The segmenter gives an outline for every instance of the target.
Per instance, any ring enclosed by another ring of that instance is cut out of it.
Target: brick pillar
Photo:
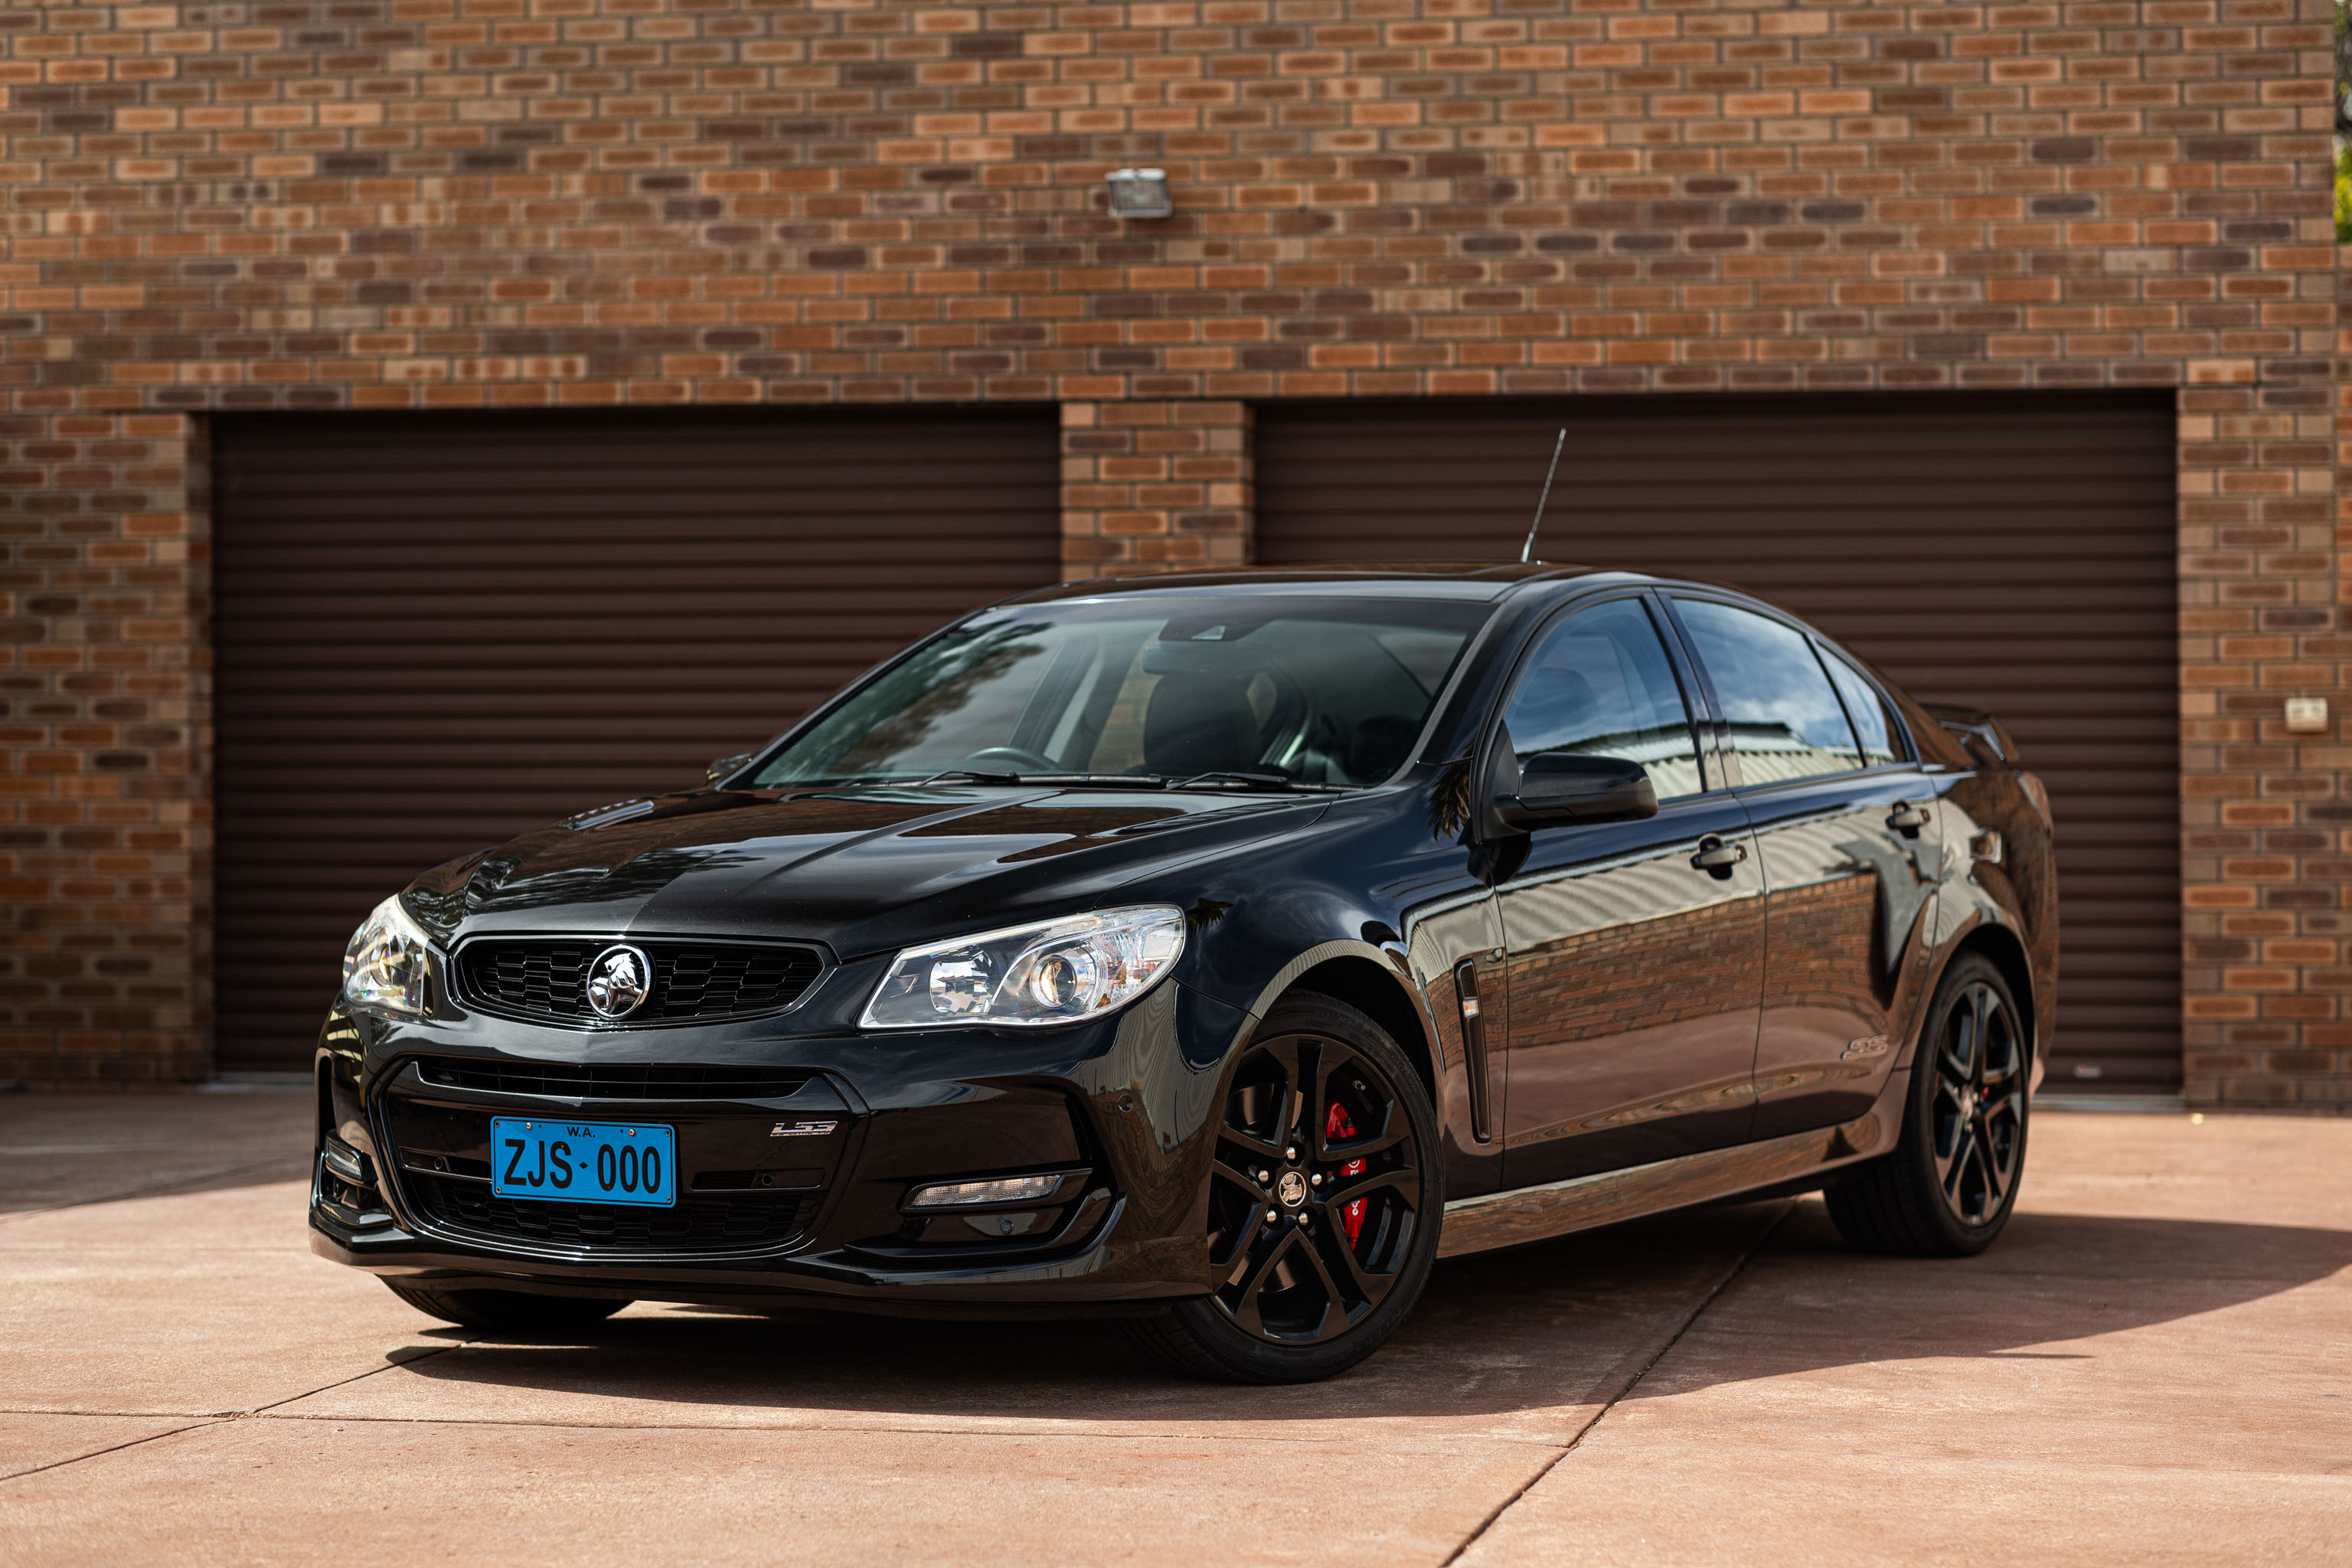
[[[2313,859],[2323,861],[2327,874],[2318,884],[2335,896],[2332,906],[2305,918],[2300,933],[2313,956],[2307,972],[2313,990],[2332,996],[2336,1008],[2326,1022],[2315,1022],[2305,1029],[2305,1048],[2328,1055],[2346,1109],[2352,1107],[2352,909],[2347,909],[2347,889],[2352,887],[2352,245],[2336,249],[2337,323],[2333,430],[2335,460],[2332,527],[2334,606],[2338,626],[2332,636],[2309,638],[2305,655],[2333,677],[2323,689],[2331,704],[2332,733],[2309,738],[2314,763],[2330,768],[2334,787],[2326,797],[2311,803],[2306,813],[2311,826],[2326,836],[2326,849]]]
[[[2352,880],[2342,784],[2351,760],[2341,689],[2352,643],[2340,630],[2345,597],[2338,549],[2345,512],[2337,447],[2345,395],[2325,353],[2300,362],[2271,361],[2258,384],[2250,363],[2232,384],[2188,386],[2180,395],[2184,1094],[2190,1104],[2352,1110],[2352,1035],[2347,1031],[2344,887]],[[2295,734],[2285,729],[2285,700],[2324,695],[2331,701],[2330,733]]]
[[[193,1080],[209,1072],[209,815],[204,629],[208,576],[201,529],[202,450],[194,422],[187,416],[103,413],[0,414],[0,533],[8,564],[0,595],[0,1079],[58,1087]]]
[[[1062,406],[1063,563],[1066,576],[1077,578],[1249,564],[1254,558],[1254,486],[1249,405],[1228,401],[1066,403]]]

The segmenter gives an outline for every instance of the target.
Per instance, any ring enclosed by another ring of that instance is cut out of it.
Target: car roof
[[[1029,604],[1139,594],[1242,591],[1492,600],[1528,584],[1603,577],[1651,582],[1644,574],[1610,571],[1583,565],[1542,563],[1420,562],[1346,563],[1317,566],[1269,566],[1094,578],[1061,584],[1007,600],[1007,604]]]

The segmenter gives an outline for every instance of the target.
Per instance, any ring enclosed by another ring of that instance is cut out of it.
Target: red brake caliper
[[[1326,1138],[1331,1140],[1352,1139],[1356,1134],[1356,1130],[1343,1105],[1336,1100],[1330,1104],[1325,1130]],[[1360,1198],[1345,1205],[1342,1212],[1345,1229],[1351,1247],[1355,1244],[1361,1229],[1368,1200]],[[1347,1163],[1338,1174],[1343,1178],[1362,1173],[1367,1168],[1367,1162],[1360,1158]]]

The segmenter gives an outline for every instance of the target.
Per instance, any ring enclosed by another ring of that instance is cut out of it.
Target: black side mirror
[[[1517,793],[1499,795],[1494,801],[1496,814],[1507,826],[1522,831],[1548,826],[1597,823],[1654,816],[1658,805],[1653,784],[1641,764],[1622,759],[1549,751],[1533,755],[1522,767]]]
[[[709,764],[707,771],[707,783],[714,784],[740,768],[753,755],[749,751],[718,758]]]

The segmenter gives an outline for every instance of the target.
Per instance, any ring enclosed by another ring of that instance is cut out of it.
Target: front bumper
[[[1218,1080],[1250,1015],[1171,981],[1109,1019],[1057,1032],[793,1033],[793,1018],[723,1027],[572,1033],[483,1019],[408,1026],[335,1013],[320,1037],[320,1141],[310,1214],[313,1251],[343,1264],[440,1289],[490,1288],[759,1308],[798,1302],[906,1312],[1114,1310],[1210,1289],[1203,1206]],[[488,1118],[536,1112],[552,1117],[659,1121],[677,1130],[677,1204],[672,1210],[621,1210],[496,1199],[487,1178]],[[907,1198],[921,1184],[1038,1172],[1066,1173],[1051,1200],[971,1210],[908,1212]],[[718,1089],[697,1087],[697,1068],[724,1075]]]

